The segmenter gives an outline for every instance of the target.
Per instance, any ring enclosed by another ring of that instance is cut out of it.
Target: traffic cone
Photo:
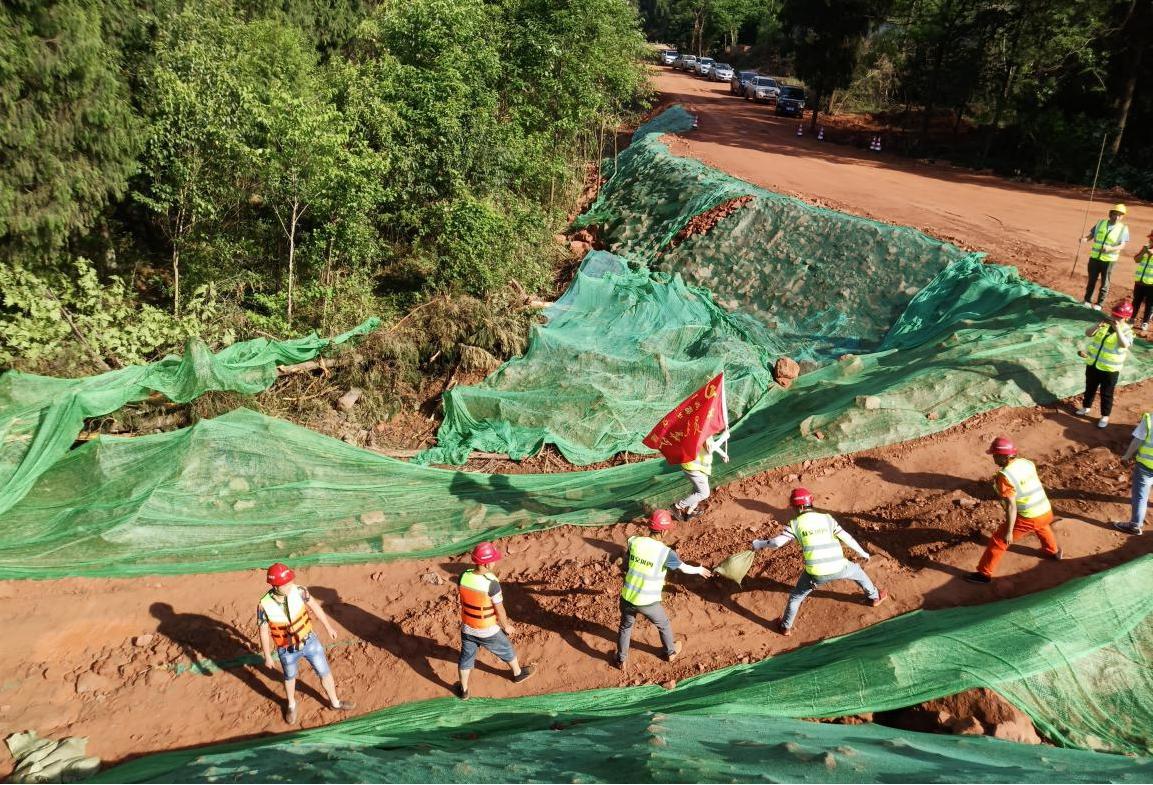
[[[824,141],[824,131],[823,126],[819,126],[818,130],[817,141]]]
[[[803,137],[803,125],[799,124],[797,127],[795,136],[799,137]]]
[[[878,140],[876,136],[870,138],[869,150],[872,152],[876,152],[878,149]]]
[[[877,153],[882,152],[882,145],[881,136],[878,135],[876,138],[876,147],[875,149]]]

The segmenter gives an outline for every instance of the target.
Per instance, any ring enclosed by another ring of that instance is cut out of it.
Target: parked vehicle
[[[733,69],[729,64],[723,63],[714,63],[709,70],[708,78],[712,81],[723,82],[729,81],[733,76]]]
[[[692,55],[680,55],[674,63],[674,68],[686,71],[692,71],[695,67],[697,58]]]
[[[791,86],[785,86],[780,89],[776,104],[775,114],[780,115],[796,116],[798,117],[803,116],[803,111],[805,107],[805,93],[802,87]]]
[[[730,80],[730,94],[735,95],[743,96],[745,91],[745,87],[750,80],[760,74],[753,70],[743,70],[735,73]]]
[[[777,101],[780,88],[776,80],[770,77],[760,76],[754,76],[747,84],[745,88],[745,99],[766,103]]]
[[[663,65],[672,66],[676,62],[679,57],[679,53],[675,50],[663,50],[660,55],[660,60]]]
[[[696,66],[696,75],[701,76],[707,76],[709,69],[715,61],[713,58],[698,58]]]

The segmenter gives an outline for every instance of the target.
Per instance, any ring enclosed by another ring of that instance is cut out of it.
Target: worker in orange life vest
[[[515,629],[508,618],[503,603],[503,594],[497,578],[487,567],[501,559],[501,552],[490,542],[482,542],[475,547],[471,555],[474,567],[466,570],[459,578],[459,594],[461,606],[461,650],[458,663],[459,681],[454,691],[461,700],[469,700],[469,680],[479,648],[486,648],[509,666],[513,683],[522,683],[535,673],[532,665],[521,666],[508,635],[515,634]]]
[[[306,659],[319,677],[332,709],[342,712],[353,708],[353,703],[339,699],[324,648],[312,626],[313,617],[324,626],[330,638],[336,639],[336,631],[318,602],[312,598],[307,589],[296,584],[294,571],[280,562],[268,568],[267,581],[272,587],[260,600],[257,612],[259,632],[265,667],[273,669],[272,650],[274,645],[282,667],[287,703],[284,714],[287,724],[294,724],[298,718],[295,691],[300,658]]]

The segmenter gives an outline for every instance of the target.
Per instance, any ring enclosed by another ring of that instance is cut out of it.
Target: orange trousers
[[[1042,544],[1044,551],[1047,555],[1055,555],[1059,550],[1056,538],[1050,527],[1054,519],[1052,511],[1036,519],[1018,517],[1015,522],[1013,540],[1017,541],[1031,534],[1036,534]],[[977,571],[991,578],[999,562],[1010,545],[1007,540],[1007,524],[1003,523],[996,533],[992,535],[987,547],[978,564]]]

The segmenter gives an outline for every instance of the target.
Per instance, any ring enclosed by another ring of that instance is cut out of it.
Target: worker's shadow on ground
[[[613,557],[620,557],[623,559],[625,552],[625,545],[610,541],[589,537],[581,538],[588,544],[602,551],[606,554]]]
[[[598,602],[612,602],[615,610],[617,603],[615,596],[610,600],[602,590],[588,588],[548,589],[544,581],[532,581],[514,582],[503,582],[505,602],[510,618],[514,623],[522,622],[559,635],[575,649],[593,658],[603,660],[615,653],[618,631],[588,619],[578,610],[564,614],[545,608],[538,597],[555,597],[559,598],[594,595],[598,597]],[[583,639],[580,633],[602,638],[612,645],[607,652],[594,648]],[[634,639],[632,648],[648,652],[657,656],[663,656],[664,652],[662,648],[639,642]]]
[[[219,664],[248,657],[259,658],[253,654],[252,640],[232,624],[202,614],[190,613],[177,613],[169,603],[155,602],[150,607],[150,613],[157,621],[157,633],[177,644],[188,659],[191,671],[197,671],[194,663],[208,661]],[[267,670],[262,664],[252,665],[239,663],[234,666],[221,667],[220,671],[236,678],[259,695],[275,702],[281,701],[284,697],[276,692],[253,671],[259,670],[276,683],[283,682],[283,674],[277,669]],[[326,704],[327,700],[311,687],[298,679],[297,690]]]
[[[392,654],[395,658],[411,667],[415,673],[432,683],[449,691],[454,685],[438,675],[431,664],[431,660],[437,659],[456,664],[460,652],[430,638],[406,632],[397,622],[384,619],[351,603],[344,601],[335,589],[313,586],[309,590],[315,598],[323,603],[326,612],[352,635]],[[476,666],[480,670],[496,674],[498,670],[479,661]]]
[[[729,611],[768,630],[776,631],[775,623],[781,612],[788,592],[792,590],[793,586],[767,576],[757,576],[749,575],[739,584],[718,575],[695,592],[704,600],[718,604]],[[744,607],[738,600],[743,595],[752,596],[754,592],[771,592],[777,595],[785,595],[781,600],[777,609],[766,607],[763,614]]]

